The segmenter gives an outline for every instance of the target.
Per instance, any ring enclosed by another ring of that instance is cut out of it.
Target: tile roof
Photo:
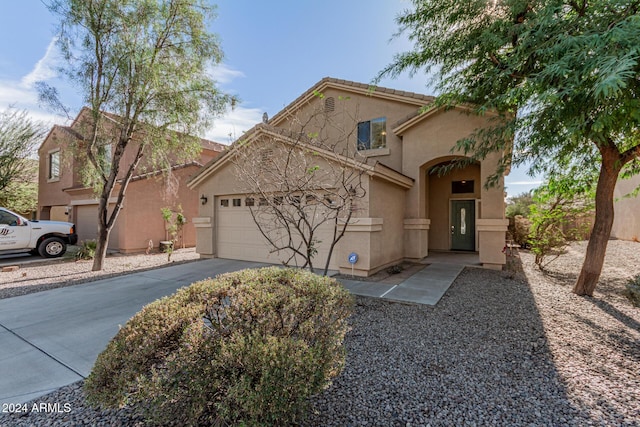
[[[373,96],[380,95],[402,98],[412,101],[418,106],[422,106],[434,102],[435,97],[413,92],[399,90],[341,79],[325,77],[306,91],[276,114],[269,120],[269,124],[276,124],[282,119],[300,103],[311,96],[322,87],[341,87],[347,90],[351,89],[355,91],[363,92],[367,92]]]

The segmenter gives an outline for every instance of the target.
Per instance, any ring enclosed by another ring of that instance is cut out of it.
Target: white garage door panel
[[[285,259],[285,254],[270,253],[270,247],[256,226],[248,207],[221,207],[219,200],[216,200],[217,236],[217,255],[221,258],[235,259],[280,264]],[[323,268],[328,252],[328,243],[332,240],[328,223],[326,227],[321,227],[319,238],[322,242],[318,253],[313,261],[316,268]],[[231,202],[235,198],[241,198],[243,205],[245,196],[224,196]],[[337,269],[337,264],[334,256],[331,263],[330,268]],[[289,265],[296,265],[292,260]]]

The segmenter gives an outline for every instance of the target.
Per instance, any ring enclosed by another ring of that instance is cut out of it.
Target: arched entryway
[[[425,218],[430,219],[429,246],[430,250],[447,250],[476,251],[478,240],[476,222],[480,215],[481,186],[482,188],[480,164],[474,163],[463,168],[456,167],[446,173],[442,173],[441,168],[451,164],[452,158],[440,158],[426,164],[423,169],[424,176],[425,206]]]

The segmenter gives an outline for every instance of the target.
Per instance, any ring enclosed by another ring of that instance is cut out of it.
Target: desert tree
[[[44,135],[44,125],[31,119],[26,112],[11,107],[0,112],[0,193],[3,201],[10,197],[5,194],[7,187],[13,184],[32,182],[33,166],[34,161],[32,157],[35,152],[36,147],[41,141]]]
[[[596,164],[598,172],[595,200],[595,221],[582,268],[572,292],[592,296],[600,276],[614,218],[614,188],[619,177],[640,172],[640,49],[640,3],[632,0],[600,0],[596,1],[552,0],[535,1],[511,0],[413,0],[413,6],[397,18],[401,33],[408,34],[414,50],[396,55],[393,61],[378,77],[425,71],[432,74],[439,93],[437,105],[473,104],[478,115],[492,109],[502,116],[491,127],[458,142],[456,149],[466,152],[472,159],[481,158],[492,152],[505,153],[493,178],[500,176],[510,165],[531,164],[531,173],[553,173],[557,161],[570,162],[587,170]]]
[[[81,146],[87,166],[84,174],[86,183],[92,185],[98,195],[98,238],[93,270],[101,270],[106,251],[109,235],[123,206],[126,190],[144,155],[146,164],[161,163],[176,153],[193,156],[200,148],[199,139],[189,136],[200,132],[211,124],[213,118],[224,111],[232,99],[219,91],[211,74],[211,67],[221,61],[222,53],[218,40],[207,28],[214,16],[214,8],[203,0],[51,0],[47,6],[60,18],[58,41],[66,62],[61,71],[79,90],[91,113],[91,121],[82,132]],[[41,93],[55,105],[60,105],[54,88],[40,85]],[[111,207],[109,201],[113,196],[115,202]]]
[[[535,256],[535,264],[542,269],[563,253],[570,241],[580,240],[589,233],[591,224],[589,219],[593,213],[595,197],[595,190],[597,173],[592,169],[577,169],[565,166],[564,170],[553,174],[543,182],[543,184],[533,191],[532,204],[530,208],[530,214],[531,228],[529,236],[529,242],[532,252]]]
[[[349,98],[325,99],[323,94],[317,92],[308,109],[291,116],[286,127],[278,128],[263,124],[257,126],[254,138],[240,140],[235,144],[233,161],[239,189],[247,195],[246,204],[257,227],[273,253],[280,257],[283,264],[307,268],[313,271],[316,258],[321,249],[325,256],[323,270],[326,276],[336,246],[345,233],[348,225],[355,221],[359,210],[364,209],[366,190],[365,177],[374,170],[358,152],[356,145],[357,121],[346,105],[350,103]],[[331,111],[327,111],[327,101],[331,104]]]

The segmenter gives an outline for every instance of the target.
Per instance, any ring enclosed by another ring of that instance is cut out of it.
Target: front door
[[[451,200],[451,250],[462,250],[471,251],[475,250],[475,200]]]

